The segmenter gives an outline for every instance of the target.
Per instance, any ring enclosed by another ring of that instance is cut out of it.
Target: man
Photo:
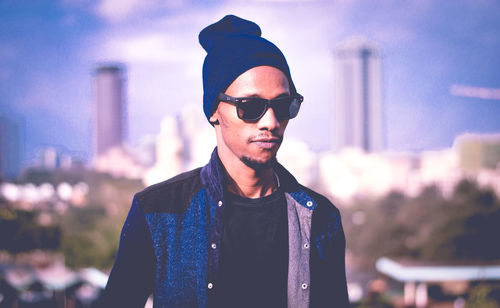
[[[300,185],[289,172],[276,161],[276,155],[289,120],[297,115],[303,98],[295,89],[285,57],[275,45],[261,37],[260,28],[255,23],[230,15],[201,31],[199,38],[201,44],[207,52],[203,68],[204,108],[205,115],[215,130],[217,145],[208,164],[148,188],[136,195],[122,232],[118,254],[105,291],[105,304],[115,307],[141,307],[152,292],[156,307],[347,307],[348,303],[344,264],[345,242],[339,211],[324,197]]]

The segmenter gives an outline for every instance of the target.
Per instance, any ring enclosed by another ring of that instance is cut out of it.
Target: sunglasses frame
[[[302,95],[298,94],[282,97],[271,99],[266,99],[258,97],[233,97],[221,92],[218,96],[218,100],[221,101],[235,104],[237,109],[237,115],[241,120],[249,122],[257,122],[262,118],[269,108],[271,108],[275,111],[276,110],[272,107],[276,104],[281,104],[277,101],[290,98],[298,103],[297,112],[294,116],[278,120],[287,120],[295,118],[297,115],[304,98]],[[243,104],[248,104],[247,100],[257,100],[265,103],[265,107],[262,113],[258,117],[251,119],[247,119],[241,117],[239,111],[242,107],[240,106]],[[294,104],[293,100],[290,104]]]

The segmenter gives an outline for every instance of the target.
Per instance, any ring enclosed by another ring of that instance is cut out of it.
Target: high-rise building
[[[24,144],[23,140],[24,132],[24,120],[20,120],[10,117],[9,118],[0,116],[0,178],[15,178],[18,174],[20,170],[23,156],[24,156]]]
[[[334,95],[334,121],[333,148],[338,150],[344,147],[354,147],[361,148],[367,152],[376,152],[382,150],[383,146],[381,82],[380,51],[373,45],[360,38],[351,38],[337,46],[334,52],[334,76],[335,80]]]
[[[94,95],[93,118],[93,160],[106,153],[112,147],[122,146],[126,124],[125,97],[125,70],[122,65],[114,64],[108,65],[101,65],[94,71],[93,90]]]

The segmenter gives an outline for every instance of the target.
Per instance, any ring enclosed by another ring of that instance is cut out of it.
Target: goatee
[[[260,172],[269,169],[273,168],[277,163],[277,160],[275,156],[268,160],[264,162],[256,160],[246,156],[242,156],[240,160],[247,166],[251,168],[257,172]]]

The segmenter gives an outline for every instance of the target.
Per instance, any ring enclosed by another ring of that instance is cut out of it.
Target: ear
[[[211,126],[218,125],[219,125],[218,114],[217,116],[217,111],[215,111],[209,119],[209,123],[213,125]]]

